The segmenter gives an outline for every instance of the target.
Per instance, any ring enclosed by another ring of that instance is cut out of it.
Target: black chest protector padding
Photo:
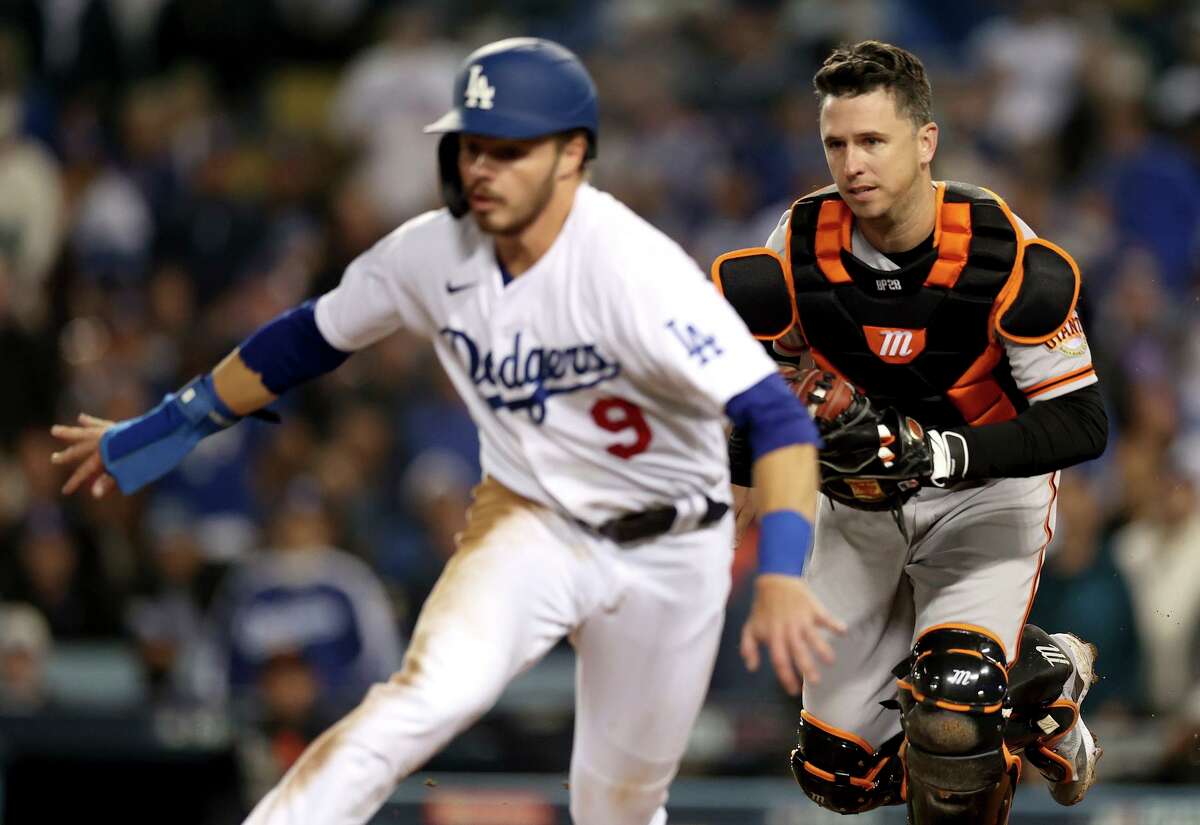
[[[766,247],[754,247],[724,254],[715,261],[712,268],[712,279],[717,288],[740,316],[754,336],[761,340],[771,340],[781,337],[792,327],[796,319],[796,305],[780,256]]]
[[[1079,290],[1080,278],[1078,267],[1068,254],[1039,239],[1033,239],[1026,243],[1023,256],[1023,275],[1015,294],[1005,300],[996,322],[997,331],[1005,337],[1018,343],[1037,344],[1046,342],[1069,320],[1075,308]]]
[[[851,279],[834,283],[817,262],[815,248],[822,203],[837,194],[827,190],[802,199],[791,208],[790,264],[800,323],[810,349],[881,404],[896,406],[928,426],[954,426],[973,420],[989,407],[974,397],[985,394],[993,405],[1002,394],[1015,408],[1025,401],[1018,391],[1012,396],[1005,387],[974,391],[971,402],[957,382],[994,347],[992,328],[1002,294],[1015,277],[1022,247],[1017,228],[1000,202],[984,189],[947,181],[942,201],[945,205],[969,203],[969,243],[966,260],[952,287],[927,283],[934,259],[925,256],[895,271],[874,273],[842,247],[841,262]],[[923,330],[926,337],[923,353],[908,363],[886,363],[869,346],[863,329],[867,326]],[[881,293],[873,289],[876,277],[895,278],[906,287],[903,292]],[[981,374],[971,386],[991,386]],[[969,417],[963,412],[963,404],[973,411]]]

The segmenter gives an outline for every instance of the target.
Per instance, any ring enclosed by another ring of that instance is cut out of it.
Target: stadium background
[[[470,48],[505,35],[532,34],[556,38],[581,53],[601,88],[602,127],[594,179],[682,243],[704,266],[722,250],[761,243],[790,199],[826,182],[809,78],[832,44],[876,36],[914,49],[930,69],[942,139],[934,176],[979,182],[1002,194],[1035,229],[1073,252],[1086,274],[1082,310],[1112,416],[1113,436],[1104,458],[1067,473],[1034,620],[1053,630],[1069,628],[1099,643],[1101,680],[1088,700],[1089,723],[1104,737],[1103,785],[1069,817],[1034,786],[1020,792],[1014,822],[1200,822],[1200,588],[1200,316],[1197,246],[1200,196],[1200,3],[1144,0],[1077,3],[902,0],[490,2],[396,3],[366,0],[7,0],[0,4],[0,604],[0,753],[4,824],[72,821],[85,815],[212,825],[235,821],[313,736],[395,666],[417,610],[450,547],[478,468],[474,428],[422,344],[398,334],[281,403],[282,425],[247,423],[208,441],[151,492],[104,502],[62,499],[47,426],[83,410],[117,420],[137,413],[220,357],[259,323],[336,283],[347,262],[400,222],[436,205],[434,142],[419,130],[448,107],[453,70]],[[378,821],[501,825],[561,822],[571,717],[571,653],[564,647],[512,687],[497,709],[400,790]],[[673,799],[676,823],[833,821],[801,797],[784,767],[797,712],[767,674],[746,675],[729,640]],[[739,551],[729,624],[735,631],[744,616],[753,540]],[[901,822],[896,810],[863,821]]]

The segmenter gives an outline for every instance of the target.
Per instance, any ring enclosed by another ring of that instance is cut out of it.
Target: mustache
[[[477,184],[467,190],[467,197],[481,196],[501,203],[503,200],[500,196],[482,184]]]

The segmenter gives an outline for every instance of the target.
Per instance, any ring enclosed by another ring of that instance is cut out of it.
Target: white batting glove
[[[969,453],[965,439],[961,434],[954,432],[940,432],[936,430],[926,430],[926,442],[930,448],[933,467],[930,476],[931,483],[939,487],[948,486],[964,479],[969,464]]]

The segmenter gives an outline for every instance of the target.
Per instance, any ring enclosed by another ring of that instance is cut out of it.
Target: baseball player
[[[826,635],[845,629],[812,595],[800,575],[810,541],[817,482],[814,425],[741,320],[679,247],[587,180],[587,163],[597,153],[597,101],[591,77],[572,53],[549,41],[520,37],[487,45],[468,57],[455,80],[453,109],[427,130],[440,134],[440,171],[447,208],[411,219],[350,264],[338,288],[266,324],[216,367],[140,418],[113,425],[91,418],[53,432],[73,443],[53,460],[80,463],[64,488],[132,492],[170,469],[197,442],[400,328],[425,334],[480,429],[483,475],[456,552],[421,611],[402,669],[314,743],[250,815],[252,825],[346,825],[367,821],[400,781],[492,706],[508,682],[566,636],[578,652],[576,726],[570,777],[572,817],[582,825],[660,825],[667,820],[663,804],[709,681],[729,585],[733,530],[724,419],[751,430],[755,479],[765,501],[756,600],[743,634],[743,652],[754,669],[763,643],[785,687],[797,693],[801,676],[813,682],[829,652]]]
[[[816,803],[846,814],[905,801],[913,823],[1004,823],[1020,769],[1019,750],[1048,778],[1053,798],[1066,805],[1079,801],[1093,781],[1098,749],[1077,711],[1093,679],[1094,649],[1067,633],[1050,636],[1025,622],[1054,525],[1057,470],[1099,456],[1107,440],[1107,422],[1076,306],[1079,271],[1067,252],[1040,238],[993,193],[975,186],[931,179],[939,129],[930,116],[930,87],[919,59],[896,46],[870,41],[834,50],[816,74],[820,133],[834,184],[802,197],[787,211],[764,247],[730,252],[714,263],[714,278],[751,327],[783,359],[806,355],[829,375],[810,401],[821,402],[846,379],[866,395],[823,426],[822,492],[809,582],[820,601],[836,608],[851,630],[834,641],[836,662],[820,683],[808,682],[793,769],[798,782]],[[735,483],[750,484],[749,475],[735,467]]]

